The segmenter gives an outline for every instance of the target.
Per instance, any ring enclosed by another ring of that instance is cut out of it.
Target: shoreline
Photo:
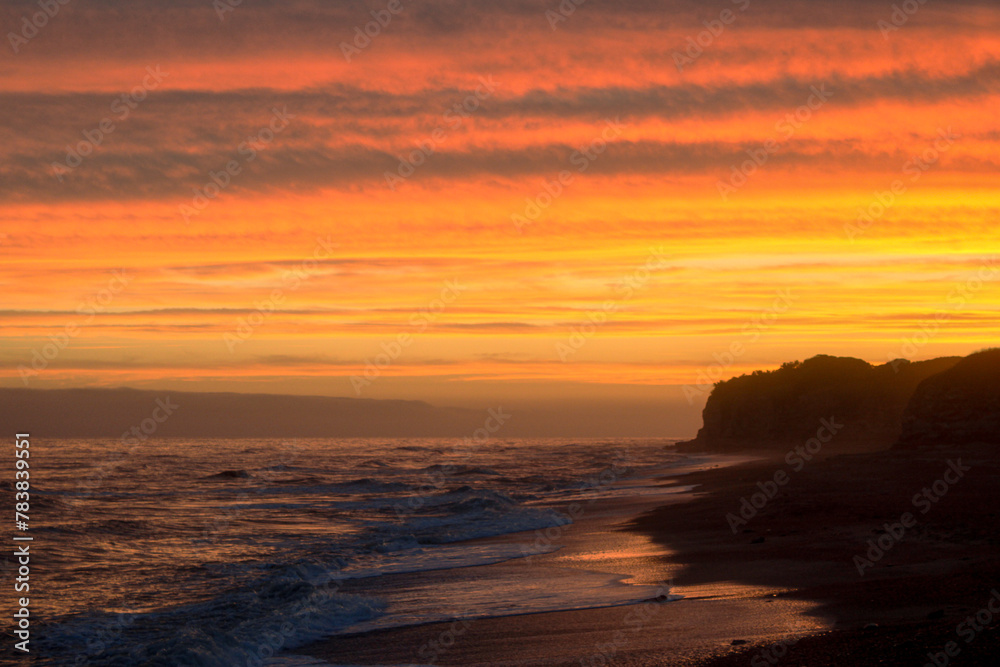
[[[691,585],[675,583],[670,594],[683,596],[682,600],[658,603],[627,603],[593,608],[540,612],[373,630],[328,638],[294,650],[293,654],[322,660],[328,664],[501,665],[568,665],[616,663],[635,665],[694,664],[697,660],[730,652],[734,640],[756,644],[801,636],[826,628],[829,624],[812,613],[816,603],[787,597],[784,588],[721,582]],[[692,478],[752,464],[757,455],[685,454],[679,465],[653,472],[649,477],[621,480],[621,487],[658,488],[662,492],[600,498],[589,505],[582,519],[559,532],[559,550],[512,562],[480,566],[484,568],[564,568],[616,574],[621,584],[654,586],[676,577],[688,564],[678,560],[675,550],[637,528],[636,522],[659,509],[697,502],[703,491],[690,488]],[[471,542],[522,542],[535,533],[515,533]],[[383,585],[393,586],[391,578],[384,578]]]
[[[805,467],[736,535],[725,517],[785,463],[780,456],[741,455],[744,462],[667,474],[656,480],[676,486],[696,486],[624,521],[612,521],[595,531],[585,530],[567,540],[567,547],[544,558],[589,559],[606,571],[630,572],[623,582],[646,583],[673,578],[673,591],[684,599],[655,606],[637,626],[626,626],[626,614],[637,605],[480,619],[431,663],[415,663],[413,653],[428,642],[448,636],[449,624],[435,624],[332,638],[295,651],[335,664],[552,665],[620,664],[635,667],[666,665],[721,667],[776,665],[926,665],[933,655],[951,665],[989,665],[1000,646],[1000,613],[967,643],[959,632],[960,624],[984,609],[1000,585],[1000,515],[983,499],[995,497],[1000,481],[1000,468],[989,449],[943,449],[822,455]],[[917,524],[859,575],[853,557],[867,550],[906,511],[920,515]],[[922,515],[911,497],[942,476],[950,461],[958,459],[973,469]],[[615,539],[625,554],[610,559],[604,542]],[[958,650],[957,657],[945,656],[944,650]]]

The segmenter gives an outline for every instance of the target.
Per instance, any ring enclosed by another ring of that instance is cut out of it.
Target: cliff
[[[903,415],[901,435],[896,447],[905,448],[942,444],[957,445],[1000,442],[1000,349],[991,349],[968,356],[950,369],[926,379],[917,387]]]
[[[834,419],[845,426],[837,435],[838,443],[863,441],[874,446],[888,446],[900,436],[903,414],[918,385],[927,378],[955,366],[961,358],[951,357],[919,362],[900,360],[876,366],[855,358],[820,355],[801,362],[790,362],[773,371],[759,371],[716,384],[703,412],[703,426],[695,439],[683,444],[686,449],[732,450],[746,448],[785,448],[802,443],[816,435],[821,419]]]

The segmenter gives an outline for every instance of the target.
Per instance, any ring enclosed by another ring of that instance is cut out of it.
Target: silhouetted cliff
[[[926,445],[947,444],[1000,443],[1000,349],[992,349],[970,355],[948,370],[924,380],[916,389],[903,415],[901,436],[896,447],[908,448]]]
[[[817,434],[821,419],[834,419],[844,427],[836,435],[838,443],[863,440],[872,445],[890,445],[900,435],[903,412],[920,382],[955,365],[961,358],[951,357],[919,362],[900,360],[877,366],[855,358],[820,355],[801,362],[791,362],[774,371],[759,371],[717,383],[709,398],[703,413],[703,426],[694,440],[684,444],[686,449],[699,448],[722,450],[757,447],[782,448],[801,443]]]

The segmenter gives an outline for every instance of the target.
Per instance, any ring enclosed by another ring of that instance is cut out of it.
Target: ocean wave
[[[458,491],[411,498],[420,502],[399,503],[393,508],[405,520],[400,524],[379,524],[373,531],[386,544],[409,537],[415,544],[443,544],[569,524],[573,521],[567,516],[553,509],[525,507],[506,494],[494,490],[466,487]]]
[[[166,667],[229,667],[233,665],[259,665],[279,651],[293,649],[332,634],[354,623],[371,620],[384,613],[385,603],[377,598],[340,593],[335,584],[331,586],[330,568],[314,564],[284,567],[251,585],[232,590],[206,602],[142,613],[102,614],[79,616],[45,630],[42,639],[48,650],[43,664]],[[75,660],[82,653],[83,661]]]

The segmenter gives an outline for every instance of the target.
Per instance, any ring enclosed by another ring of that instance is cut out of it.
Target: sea
[[[658,595],[652,586],[625,585],[619,573],[531,567],[533,557],[561,549],[564,536],[597,500],[661,493],[655,480],[683,460],[665,439],[492,439],[483,443],[462,439],[161,439],[130,446],[107,440],[35,440],[31,444],[30,578],[32,663],[41,665],[262,666],[320,664],[296,657],[295,649],[320,639],[380,629],[518,614],[631,604]],[[13,549],[5,550],[5,580],[14,576]],[[1,483],[4,502],[13,493],[12,475]],[[502,563],[524,567],[482,567]]]

